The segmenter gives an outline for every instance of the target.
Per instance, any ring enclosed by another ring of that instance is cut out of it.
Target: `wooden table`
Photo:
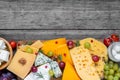
[[[8,40],[12,40],[10,39],[17,40],[35,40],[40,39],[44,40],[47,39],[51,39],[61,37],[65,37],[68,39],[81,39],[87,37],[92,37],[102,39],[110,34],[115,33],[120,33],[120,1],[118,0],[0,0],[0,37],[6,38]]]

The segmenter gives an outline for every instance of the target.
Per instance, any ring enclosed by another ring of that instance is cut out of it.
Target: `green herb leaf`
[[[61,62],[62,60],[62,55],[59,55],[58,58]]]
[[[75,41],[77,42],[75,43],[77,47],[81,45],[80,44],[79,41]]]

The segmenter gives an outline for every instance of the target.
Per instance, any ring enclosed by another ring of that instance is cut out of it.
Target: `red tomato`
[[[117,34],[113,34],[112,33],[111,38],[114,42],[118,42],[119,40],[119,36]]]
[[[12,49],[15,49],[17,44],[15,40],[14,42],[13,40],[8,43],[11,45]]]

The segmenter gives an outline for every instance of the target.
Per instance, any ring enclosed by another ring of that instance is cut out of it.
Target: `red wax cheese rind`
[[[31,69],[31,68],[34,63],[36,56],[35,54],[31,54],[24,52],[23,52],[19,50],[18,49],[10,64],[7,68],[7,69],[15,74],[21,78],[24,79]]]

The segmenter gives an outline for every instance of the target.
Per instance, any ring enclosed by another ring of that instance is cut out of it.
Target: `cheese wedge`
[[[66,62],[65,68],[63,73],[62,80],[81,80],[79,76],[77,75],[76,71],[72,65],[68,62]]]
[[[96,80],[100,80],[100,78],[96,70],[95,65],[91,57],[89,50],[85,49],[83,48],[85,47],[83,47],[79,46],[81,47],[76,47],[70,50],[70,52],[73,62],[75,66],[75,68],[78,74],[82,80],[94,80],[92,79]]]
[[[24,79],[25,77],[29,72],[30,71],[33,64],[35,60],[36,56],[35,54],[31,54],[24,52],[23,52],[19,50],[17,50],[17,53],[16,51],[15,55],[12,60],[10,64],[7,68],[7,69],[15,74],[21,78]]]
[[[94,63],[96,64],[95,68],[96,66],[97,71],[101,78],[105,77],[103,76],[104,66],[105,63],[104,62],[108,60],[107,53],[107,47],[101,42],[93,38],[85,38],[87,39],[80,40],[80,45],[84,47],[85,42],[89,42],[91,46],[91,48],[89,50],[92,55],[96,55],[100,57],[100,58],[99,62]]]
[[[35,41],[31,46],[32,47],[36,47],[34,48],[40,49],[43,45],[43,43],[39,40]]]
[[[63,44],[66,44],[66,38],[59,38],[57,39],[49,40],[42,43],[44,44],[42,48],[41,48],[44,53],[45,54],[46,54],[50,51],[52,51],[54,54],[55,49],[59,46]]]
[[[61,45],[55,49],[55,55],[61,55],[62,57],[62,61],[66,62],[70,62],[68,63],[73,64],[69,50],[66,44],[62,44],[64,45]]]

